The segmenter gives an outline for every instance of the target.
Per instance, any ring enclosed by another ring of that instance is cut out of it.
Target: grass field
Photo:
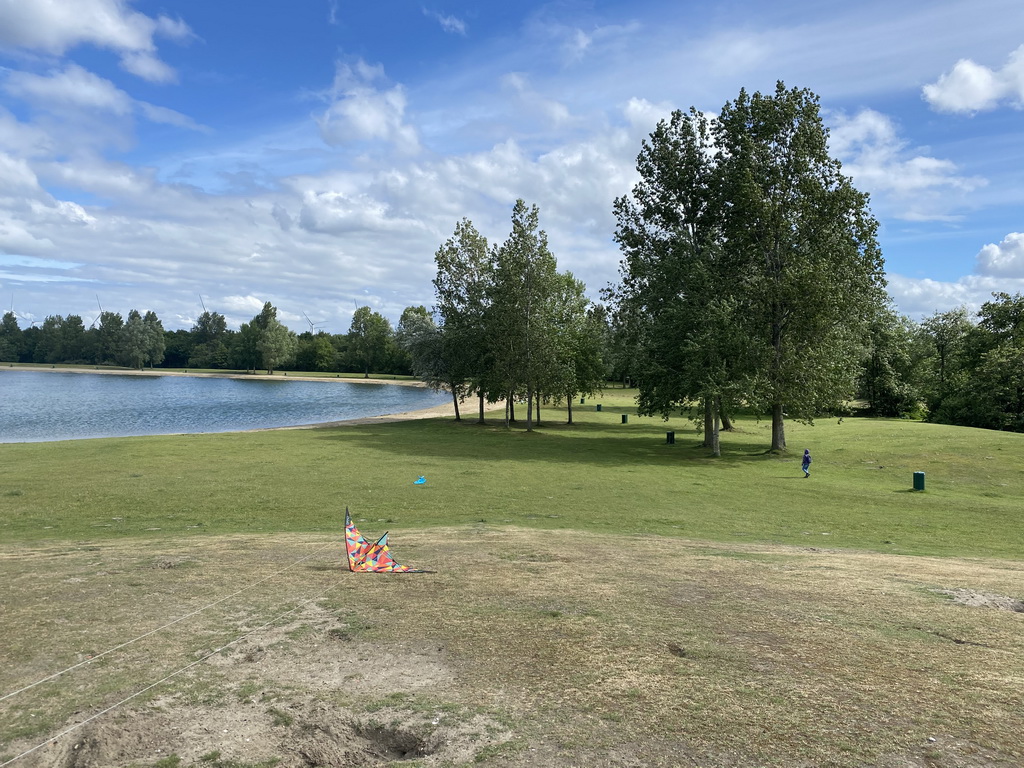
[[[231,765],[548,766],[970,766],[1023,764],[1024,662],[1024,436],[903,421],[850,419],[786,425],[791,456],[768,454],[769,424],[745,418],[723,440],[723,457],[710,459],[689,422],[636,417],[629,391],[613,390],[573,410],[577,425],[566,427],[564,410],[546,409],[538,431],[431,420],[322,429],[0,445],[0,576],[3,580],[0,679],[0,765],[69,727],[74,730],[12,765],[115,766]],[[435,573],[403,576],[352,575],[342,568],[342,524],[347,505],[368,538],[390,529],[395,556]],[[798,457],[807,446],[814,456],[811,479],[803,479]],[[914,471],[926,472],[926,492],[911,491]],[[141,690],[140,695],[78,728],[78,724]]]

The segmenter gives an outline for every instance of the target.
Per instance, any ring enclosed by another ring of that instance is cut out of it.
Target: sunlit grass
[[[637,418],[629,391],[611,390],[595,402],[574,405],[574,426],[567,426],[565,409],[544,408],[541,427],[529,434],[519,425],[508,432],[495,412],[485,426],[475,425],[472,406],[466,421],[432,420],[308,430],[144,437],[0,445],[0,533],[8,540],[339,530],[346,505],[371,528],[414,528],[477,523],[675,536],[726,541],[794,543],[900,553],[1017,556],[1024,550],[1020,500],[1024,495],[1023,435],[895,420],[828,419],[811,426],[787,424],[790,455],[769,454],[769,423],[741,417],[736,432],[722,434],[723,457],[711,459],[687,419]],[[798,458],[806,446],[814,456],[811,479],[803,479]],[[912,491],[913,472],[926,472],[926,492]],[[676,431],[676,445],[665,442],[668,430]],[[412,485],[420,474],[428,478],[425,486]]]

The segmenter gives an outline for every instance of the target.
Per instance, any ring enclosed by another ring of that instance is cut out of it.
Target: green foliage
[[[867,318],[884,300],[881,256],[874,238],[877,224],[867,210],[867,197],[855,190],[827,151],[827,132],[821,123],[817,98],[807,90],[787,90],[780,82],[772,96],[742,93],[713,120],[694,109],[660,122],[636,160],[640,178],[630,197],[616,200],[617,239],[623,251],[622,284],[610,294],[626,341],[637,348],[631,367],[640,382],[640,412],[665,414],[700,399],[704,403],[706,443],[717,453],[719,410],[744,402],[772,412],[772,449],[785,449],[784,414],[805,422],[831,410],[852,394],[859,346]]]
[[[938,422],[1020,432],[1024,430],[1024,296],[998,293],[978,311],[978,324],[971,323],[965,308],[936,314],[922,322],[923,335],[928,345],[925,391],[931,419]]]
[[[356,308],[348,334],[350,343],[349,354],[368,379],[371,370],[375,372],[386,359],[389,347],[393,340],[393,330],[388,320],[367,306]]]

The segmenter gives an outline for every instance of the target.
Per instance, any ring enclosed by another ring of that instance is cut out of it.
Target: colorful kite
[[[387,572],[410,573],[425,573],[425,571],[398,564],[390,554],[387,539],[387,532],[372,544],[365,540],[352,521],[348,508],[346,508],[346,545],[349,569],[354,572]]]

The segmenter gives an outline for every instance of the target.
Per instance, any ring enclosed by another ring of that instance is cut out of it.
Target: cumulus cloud
[[[896,124],[888,117],[871,109],[865,109],[852,116],[841,114],[833,115],[829,149],[844,163],[844,171],[851,176],[858,188],[884,198],[891,203],[898,218],[912,221],[951,220],[957,217],[955,211],[971,192],[985,185],[983,177],[961,175],[956,164],[948,160],[915,153],[898,134]]]
[[[360,60],[354,65],[338,63],[332,88],[326,96],[331,103],[324,113],[316,119],[322,138],[327,144],[335,146],[364,141],[387,141],[404,154],[414,154],[419,151],[419,139],[414,127],[405,123],[406,95],[401,85],[378,89],[375,84],[385,80],[383,69]]]
[[[163,16],[154,18],[130,9],[123,0],[52,0],[48,2],[0,2],[0,45],[56,55],[62,55],[70,49],[82,44],[89,44],[113,50],[120,54],[122,67],[133,74],[153,82],[168,82],[175,78],[174,70],[156,58],[154,37],[159,35],[179,41],[186,41],[193,33],[183,21]]]
[[[995,109],[1005,100],[1017,109],[1024,108],[1024,45],[1011,52],[1005,65],[996,71],[966,58],[957,61],[951,71],[941,75],[936,82],[923,86],[923,97],[936,111],[956,113],[970,113]]]
[[[1024,293],[1024,278],[999,278],[987,275],[969,275],[952,282],[929,279],[910,278],[896,274],[889,274],[887,288],[902,313],[917,319],[963,306],[970,312],[975,312],[997,292]]]
[[[984,275],[1001,276],[1024,279],[1024,233],[1011,232],[998,244],[986,244],[977,255],[976,259],[978,272]]]

